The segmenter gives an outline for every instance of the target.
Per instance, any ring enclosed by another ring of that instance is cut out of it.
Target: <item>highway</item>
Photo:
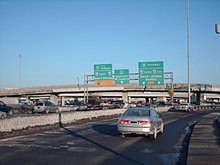
[[[127,136],[123,138],[117,135],[117,118],[105,119],[66,127],[62,127],[56,130],[16,137],[0,140],[0,165],[34,165],[45,164],[61,165],[59,164],[71,165],[75,164],[80,165],[90,164],[93,165],[97,164],[102,165],[121,164],[132,165],[136,164],[140,165],[177,164],[179,159],[179,147],[180,149],[186,132],[186,127],[191,123],[200,119],[212,111],[206,111],[202,112],[194,112],[190,113],[180,112],[166,112],[161,114],[165,123],[165,129],[163,134],[159,134],[158,139],[154,140],[150,137],[138,136],[137,135]],[[180,158],[180,163],[185,164],[184,158]]]
[[[168,93],[170,87],[169,83],[164,86],[154,86],[145,88],[144,86],[140,86],[136,84],[128,84],[109,86],[105,87],[99,86],[94,86],[93,84],[89,84],[87,89],[84,85],[78,86],[56,86],[25,88],[12,89],[8,90],[4,89],[0,89],[0,99],[7,104],[16,104],[20,101],[31,104],[32,103],[39,100],[43,100],[47,99],[54,103],[54,104],[64,106],[66,101],[72,101],[76,99],[80,101],[88,100],[90,96],[101,96],[105,100],[122,100],[126,102],[135,102],[140,101],[149,102],[153,101],[160,99],[167,100],[171,99]],[[216,100],[216,101],[220,100],[220,85],[195,84],[191,84],[192,102],[199,104],[205,101]],[[174,84],[174,98],[178,100],[186,100],[188,95],[187,94],[188,91],[187,84]]]

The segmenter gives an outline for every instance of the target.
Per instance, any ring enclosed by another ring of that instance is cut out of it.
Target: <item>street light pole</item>
[[[18,55],[20,64],[19,69],[19,88],[21,88],[21,68],[22,70],[21,66],[22,58],[22,54],[19,54],[19,57]]]
[[[187,0],[187,51],[188,67],[188,103],[191,103],[190,90],[191,89],[190,84],[190,8],[189,10],[190,6],[190,0]]]

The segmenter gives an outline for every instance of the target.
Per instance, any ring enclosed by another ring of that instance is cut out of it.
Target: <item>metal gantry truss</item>
[[[88,87],[89,82],[94,82],[94,75],[84,75],[84,103],[88,103],[89,92]],[[166,80],[170,80],[170,88],[173,89],[173,82],[174,78],[173,76],[173,72],[164,72],[164,79]],[[129,73],[129,80],[139,80],[139,73]],[[114,81],[114,74],[112,74],[112,78],[113,76],[112,80]],[[173,102],[173,96],[171,96],[171,102]]]

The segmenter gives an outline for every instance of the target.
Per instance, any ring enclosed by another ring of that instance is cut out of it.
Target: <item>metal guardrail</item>
[[[194,106],[194,110],[215,110],[220,109],[220,105],[217,104],[213,105],[215,104],[211,105],[198,105]]]
[[[203,110],[220,110],[220,104],[215,104],[211,105],[194,105],[193,111],[194,110],[198,111]],[[177,109],[178,105],[174,105],[176,106],[173,106],[173,108]]]

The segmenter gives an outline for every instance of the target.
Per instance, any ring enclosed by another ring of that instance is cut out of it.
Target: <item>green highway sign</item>
[[[122,69],[118,70],[114,70],[114,74],[115,84],[129,84],[129,69]]]
[[[163,61],[157,61],[153,62],[139,62],[138,66],[139,68],[139,85],[142,86],[149,86],[164,85],[164,70]]]
[[[94,67],[94,80],[112,80],[112,64],[95,64]]]

